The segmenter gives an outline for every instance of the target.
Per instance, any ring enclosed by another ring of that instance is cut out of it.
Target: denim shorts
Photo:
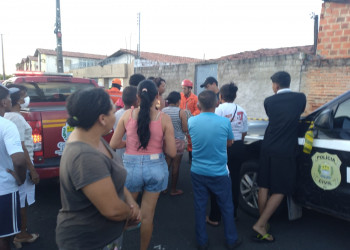
[[[143,190],[150,192],[160,192],[166,189],[168,184],[168,175],[169,177],[168,167],[163,153],[159,154],[143,155],[136,155],[124,154],[123,160],[124,166],[127,171],[127,176],[126,180],[125,185],[130,192],[139,192]]]

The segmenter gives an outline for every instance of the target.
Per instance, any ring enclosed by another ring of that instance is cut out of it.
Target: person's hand
[[[40,180],[39,176],[36,170],[34,168],[30,170],[30,175],[31,179],[34,184],[38,184]]]
[[[131,211],[129,217],[129,219],[128,217],[129,222],[140,222],[141,220],[141,210],[140,210],[138,205],[137,204],[133,204],[131,205],[130,206]]]
[[[12,175],[15,179],[18,185],[19,186],[23,184],[23,181],[22,183],[19,177],[16,172],[10,169],[6,169],[6,171]]]

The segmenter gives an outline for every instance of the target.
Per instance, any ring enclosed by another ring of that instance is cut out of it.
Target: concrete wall
[[[102,67],[101,66],[97,66],[80,69],[71,70],[70,72],[73,73],[74,78],[75,77],[88,78],[92,78],[97,80],[100,86],[104,86],[107,90],[110,87],[112,79],[115,78],[119,78],[122,80],[123,86],[124,87],[128,85],[129,80],[130,76],[134,73],[134,65],[132,64],[110,64]]]
[[[175,65],[165,65],[161,66],[147,67],[137,68],[134,73],[141,73],[147,78],[151,76],[156,77],[161,77],[166,80],[166,90],[162,97],[166,98],[171,91],[175,91],[182,92],[181,85],[182,80],[187,79],[194,81],[195,77],[195,64],[179,64]]]
[[[236,102],[245,109],[249,117],[256,118],[266,118],[263,102],[266,97],[273,94],[271,81],[270,79],[271,75],[278,71],[283,70],[288,71],[292,77],[291,89],[295,91],[300,91],[300,73],[302,66],[304,56],[302,53],[293,55],[270,57],[265,57],[253,59],[226,61],[218,61],[218,77],[219,87],[226,83],[233,81],[238,85],[239,89],[237,96]],[[177,91],[181,92],[181,83],[183,79],[189,79],[194,81],[195,77],[195,64],[182,64],[180,65],[173,65],[157,67],[138,68],[136,73],[141,73],[147,77],[152,76],[156,77],[160,76],[166,80],[166,91],[164,94],[164,98],[172,91]]]
[[[264,57],[251,59],[228,61],[219,62],[218,69],[218,77],[219,87],[232,81],[238,86],[237,99],[234,101],[246,110],[248,117],[257,118],[267,118],[263,105],[264,99],[269,96],[274,94],[272,90],[272,86],[270,78],[276,71],[286,71],[290,73],[292,81],[291,84],[291,89],[294,91],[299,91],[300,87],[300,72],[302,67],[304,55],[302,54],[296,54],[292,55],[268,57]]]

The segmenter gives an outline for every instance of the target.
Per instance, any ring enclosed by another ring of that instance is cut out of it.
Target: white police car
[[[293,198],[297,205],[317,210],[343,219],[350,220],[350,90],[334,99],[300,120],[299,141],[299,153],[297,158],[298,166],[297,189]],[[263,138],[261,131],[265,130],[267,123],[261,122],[249,125],[249,131],[245,141],[247,152],[247,159],[242,165],[240,183],[240,205],[243,210],[254,215],[258,215],[258,205],[257,201],[258,193],[258,188],[256,182],[259,165],[259,155],[261,142]],[[305,134],[308,130],[312,122],[314,125],[314,138],[311,153],[307,154],[303,152],[303,146],[305,142]],[[294,219],[301,216],[301,209],[294,209],[290,215],[290,219]]]

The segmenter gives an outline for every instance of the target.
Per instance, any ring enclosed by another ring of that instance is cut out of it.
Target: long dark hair
[[[137,132],[139,138],[140,144],[139,149],[141,148],[146,149],[148,145],[150,138],[150,131],[149,127],[150,121],[150,108],[158,92],[156,86],[154,82],[150,80],[143,80],[138,86],[137,92],[140,99],[140,111],[138,115],[137,124],[138,125]]]
[[[233,102],[235,100],[237,91],[238,91],[238,87],[232,82],[231,83],[223,85],[220,89],[221,98],[225,101],[228,102]]]

